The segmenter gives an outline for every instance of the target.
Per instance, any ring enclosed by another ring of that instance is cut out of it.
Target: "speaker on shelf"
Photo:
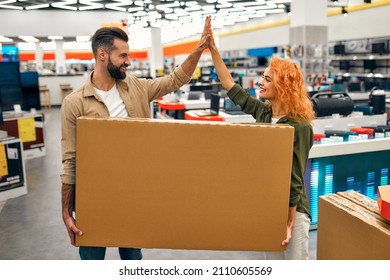
[[[354,103],[350,96],[346,93],[342,92],[332,92],[328,93],[318,93],[312,96],[311,101],[312,99],[313,107],[317,117],[330,116],[334,114],[338,114],[346,116],[352,113],[354,108]]]

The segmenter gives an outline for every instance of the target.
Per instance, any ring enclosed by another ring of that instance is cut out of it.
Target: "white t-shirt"
[[[94,86],[95,90],[109,110],[109,113],[111,117],[128,117],[128,113],[126,109],[123,101],[121,97],[120,96],[116,83],[115,83],[113,87],[108,91],[104,91],[100,90],[95,87]]]
[[[279,118],[272,118],[271,121],[272,124],[276,124],[278,122]]]

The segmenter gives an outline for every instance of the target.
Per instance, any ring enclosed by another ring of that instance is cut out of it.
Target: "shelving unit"
[[[390,90],[390,50],[389,48],[390,38],[368,38],[366,39],[331,42],[329,45],[329,50],[330,54],[329,59],[329,70],[331,74],[342,78],[348,85],[356,78],[362,82],[362,91],[369,91],[374,86],[378,86],[386,90]],[[376,47],[380,45],[380,49]]]

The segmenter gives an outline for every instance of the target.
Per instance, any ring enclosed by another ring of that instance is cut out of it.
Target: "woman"
[[[269,63],[260,82],[260,98],[266,99],[266,102],[250,96],[241,86],[235,83],[223,61],[217,48],[210,29],[211,38],[209,47],[216,70],[223,88],[227,90],[229,98],[236,104],[240,105],[243,111],[253,116],[257,122],[288,124],[295,128],[294,137],[293,160],[290,195],[286,237],[281,244],[287,247],[285,252],[266,252],[267,259],[309,259],[308,251],[310,218],[309,206],[305,191],[304,177],[309,151],[313,144],[313,130],[310,123],[314,117],[312,104],[307,95],[302,74],[298,66],[288,59],[272,58]]]

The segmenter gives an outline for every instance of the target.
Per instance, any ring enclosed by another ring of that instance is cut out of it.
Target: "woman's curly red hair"
[[[290,60],[277,57],[273,57],[269,63],[269,67],[273,75],[273,85],[274,89],[277,94],[277,98],[281,103],[288,117],[300,121],[306,121],[310,122],[313,120],[314,116],[313,106],[311,101],[308,96],[305,85],[303,75],[300,69],[300,67]]]

